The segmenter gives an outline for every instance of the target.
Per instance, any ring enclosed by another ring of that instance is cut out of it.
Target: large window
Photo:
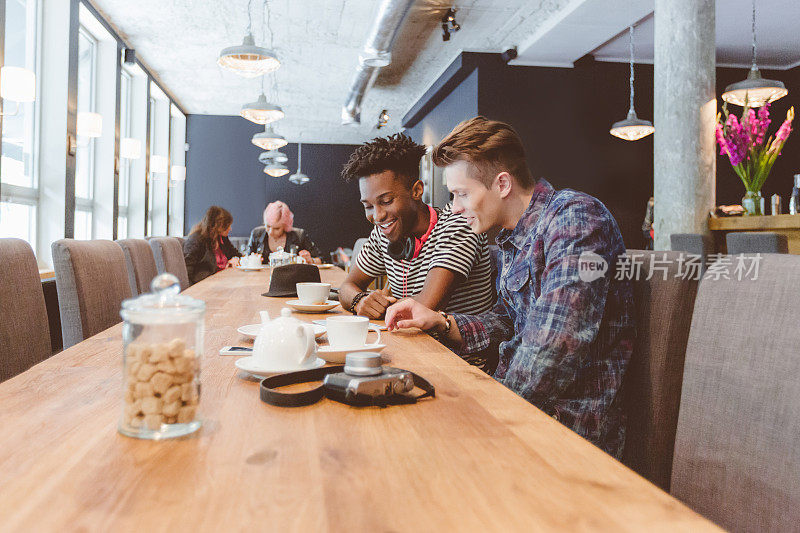
[[[128,234],[128,201],[130,190],[131,168],[131,160],[128,156],[132,154],[121,153],[119,170],[118,221],[118,238],[126,238]],[[132,87],[132,77],[124,68],[121,73],[120,84],[120,139],[131,139]]]
[[[87,128],[82,132],[83,126],[89,126],[89,121],[83,122],[80,118],[82,114],[95,112],[96,62],[97,48],[97,41],[82,25],[79,30],[78,45],[79,54],[78,63],[78,96],[77,100],[78,122],[78,143],[76,157],[75,192],[76,199],[75,226],[74,235],[76,239],[91,239],[93,235],[92,222],[94,179],[94,151],[95,143],[93,135]]]
[[[5,101],[3,113],[17,113],[4,116],[2,122],[2,145],[0,153],[0,237],[17,237],[27,241],[36,249],[37,216],[39,195],[36,164],[37,114],[36,102],[18,104]],[[4,65],[24,68],[37,72],[37,0],[6,0],[6,8],[4,52]]]

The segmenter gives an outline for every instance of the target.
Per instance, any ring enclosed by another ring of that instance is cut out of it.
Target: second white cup
[[[368,317],[354,316],[335,316],[326,319],[327,336],[330,346],[335,349],[342,349],[359,348],[377,345],[380,343],[380,331],[376,326],[370,325]],[[371,329],[378,333],[378,337],[376,341],[369,345],[366,344],[367,332]]]
[[[326,303],[330,294],[331,285],[329,283],[309,282],[296,283],[296,288],[299,300],[301,304],[308,305],[322,304]]]

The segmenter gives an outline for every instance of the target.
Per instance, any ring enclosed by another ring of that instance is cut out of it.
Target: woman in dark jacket
[[[320,251],[302,228],[293,228],[293,214],[285,203],[277,201],[268,205],[263,216],[265,226],[257,227],[252,230],[249,242],[249,253],[262,253],[262,261],[267,264],[269,253],[277,251],[278,247],[282,247],[285,251],[290,252],[293,246],[297,246],[299,255],[310,263],[321,264]]]
[[[184,242],[183,251],[189,278],[192,284],[196,283],[220,270],[238,265],[240,254],[232,244],[228,238],[233,218],[231,214],[223,208],[218,206],[211,206],[207,211],[201,221],[193,227],[190,234]]]

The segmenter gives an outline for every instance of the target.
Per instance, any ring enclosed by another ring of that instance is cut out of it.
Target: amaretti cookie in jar
[[[122,302],[123,334],[123,401],[119,430],[122,434],[137,438],[158,439],[182,436],[196,431],[201,425],[199,408],[200,396],[200,363],[202,352],[205,305],[202,301],[180,294],[180,283],[174,275],[166,273],[153,278],[151,292]]]

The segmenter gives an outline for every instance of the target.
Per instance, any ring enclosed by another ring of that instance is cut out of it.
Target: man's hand
[[[389,287],[383,289],[374,291],[361,299],[356,306],[356,314],[362,316],[374,319],[379,319],[383,317],[388,307],[397,301],[397,299],[389,295]]]
[[[426,331],[435,328],[442,330],[446,327],[445,321],[441,314],[426,307],[422,304],[411,298],[407,298],[391,306],[386,312],[386,324],[389,330],[392,331],[403,328],[411,328],[415,327]]]

